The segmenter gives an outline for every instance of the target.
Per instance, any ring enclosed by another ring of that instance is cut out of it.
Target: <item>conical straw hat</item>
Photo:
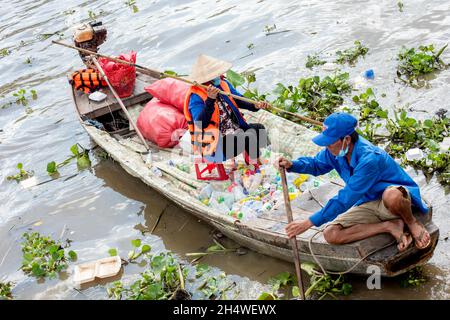
[[[229,62],[219,60],[203,54],[198,56],[198,57],[192,69],[191,75],[189,76],[189,80],[194,81],[200,84],[205,83],[225,73],[231,68],[232,64]]]

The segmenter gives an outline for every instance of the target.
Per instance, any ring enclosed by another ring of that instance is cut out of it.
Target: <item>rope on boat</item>
[[[314,234],[309,238],[308,243],[309,249],[312,256],[314,260],[320,268],[322,271],[324,275],[332,274],[337,275],[343,275],[349,273],[354,269],[363,261],[371,255],[388,247],[392,245],[396,242],[395,240],[380,248],[378,248],[369,253],[360,259],[351,267],[347,270],[340,272],[326,271],[325,269],[319,261],[316,256],[312,249],[312,241],[321,231],[322,233],[324,229],[320,229]]]

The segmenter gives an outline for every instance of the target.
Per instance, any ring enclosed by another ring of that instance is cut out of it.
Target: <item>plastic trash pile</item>
[[[252,165],[247,166],[243,163],[238,163],[231,180],[224,182],[211,182],[201,190],[198,197],[201,202],[220,212],[231,216],[242,221],[249,221],[266,213],[270,213],[277,208],[284,205],[283,192],[279,173],[265,157],[270,156],[270,151],[266,150],[263,154],[262,160],[264,164],[255,170]],[[312,188],[316,188],[325,183],[328,179],[321,177],[314,177],[309,175],[287,172],[286,176],[288,185],[289,196],[291,201],[297,199],[300,194]],[[328,177],[333,178],[338,173],[332,172]]]

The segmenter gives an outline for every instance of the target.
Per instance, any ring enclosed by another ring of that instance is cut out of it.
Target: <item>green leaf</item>
[[[178,75],[177,72],[170,70],[165,70],[164,73],[170,75],[177,76]]]
[[[292,296],[295,297],[299,297],[300,295],[300,290],[298,286],[293,286],[292,289]]]
[[[118,249],[112,248],[108,250],[108,252],[110,255],[111,256],[116,256],[118,255],[117,250]]]
[[[259,300],[276,300],[276,298],[270,293],[264,292],[256,299]]]
[[[77,255],[75,251],[71,250],[68,252],[68,254],[69,256],[72,261],[75,261],[77,259]]]
[[[424,121],[424,125],[429,128],[432,128],[433,126],[433,121],[429,119],[428,119]]]
[[[151,251],[151,247],[148,245],[146,244],[142,246],[141,251],[143,253],[145,253]]]
[[[310,276],[314,275],[315,267],[316,266],[312,263],[306,262],[305,263],[301,263],[301,269],[308,273],[309,277]]]
[[[23,169],[23,164],[22,163],[18,163],[17,166],[17,168],[20,169],[18,170]]]
[[[91,166],[91,162],[87,153],[84,153],[83,155],[77,158],[77,164],[79,169],[81,170],[87,168]]]
[[[136,253],[135,254],[135,250],[130,250],[132,251],[129,251],[128,255],[128,259],[131,260],[134,258]]]
[[[230,69],[230,70],[227,71],[227,79],[236,89],[239,85],[240,86],[245,83],[245,78],[241,75],[237,73]]]
[[[57,172],[56,163],[57,162],[53,161],[47,164],[47,170],[48,174],[53,174]]]
[[[133,247],[137,248],[141,246],[141,240],[139,239],[134,239],[136,240],[131,240],[131,243]]]
[[[76,156],[78,156],[79,152],[77,143],[76,145],[75,143],[70,149],[71,152]]]

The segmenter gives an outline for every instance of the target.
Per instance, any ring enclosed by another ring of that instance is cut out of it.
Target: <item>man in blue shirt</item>
[[[328,226],[324,229],[324,238],[331,244],[343,244],[363,239],[381,233],[390,233],[398,242],[398,249],[402,251],[409,247],[414,238],[415,246],[419,249],[425,249],[431,244],[431,238],[425,227],[412,215],[412,206],[426,215],[428,209],[421,199],[419,188],[409,175],[383,150],[377,147],[358,135],[356,131],[357,121],[352,115],[345,113],[334,113],[325,119],[322,133],[313,138],[313,142],[320,146],[327,147],[314,157],[301,157],[292,162],[282,157],[275,162],[276,166],[283,166],[290,171],[309,174],[316,176],[325,174],[335,169],[346,184],[322,209],[312,215],[306,220],[293,222],[287,225],[286,230],[288,236],[293,237],[304,232],[313,226],[319,226],[328,222]],[[405,223],[411,233],[404,232]]]

